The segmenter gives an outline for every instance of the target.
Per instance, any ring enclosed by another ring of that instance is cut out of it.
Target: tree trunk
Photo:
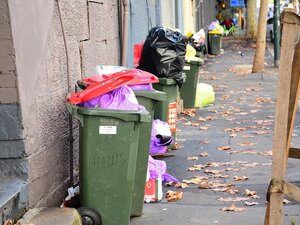
[[[268,0],[261,0],[260,11],[259,10],[258,30],[256,42],[256,48],[254,60],[252,70],[253,73],[258,72],[262,72],[264,69],[264,59],[266,44],[266,31],[268,7]]]
[[[255,38],[257,34],[257,30],[256,15],[256,0],[248,0],[247,3],[247,10],[246,15],[247,13],[246,24],[247,29],[246,32],[246,36],[249,38]]]

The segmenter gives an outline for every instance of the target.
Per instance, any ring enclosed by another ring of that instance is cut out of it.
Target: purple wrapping
[[[174,177],[166,172],[167,168],[166,162],[161,160],[156,160],[149,156],[148,165],[149,172],[151,180],[152,179],[157,179],[160,175],[162,179],[162,182],[172,182],[179,183],[179,181]]]
[[[130,85],[129,87],[134,91],[152,91],[153,89],[153,88],[152,84],[139,84],[135,85]]]
[[[100,108],[104,109],[123,110],[140,110],[145,109],[144,106],[138,104],[136,97],[133,92],[128,86],[125,85],[121,87],[110,92],[100,96],[87,101],[83,103],[83,107],[88,108]]]
[[[167,149],[167,146],[171,144],[173,142],[173,138],[171,134],[171,132],[169,126],[166,122],[160,121],[158,118],[157,120],[153,120],[152,125],[152,130],[151,134],[150,145],[149,154],[162,154],[166,153]],[[164,138],[161,137],[164,136]]]

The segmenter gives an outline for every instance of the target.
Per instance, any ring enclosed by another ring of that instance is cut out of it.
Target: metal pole
[[[279,66],[280,52],[280,16],[279,0],[274,0],[274,12],[273,21],[274,39],[274,66],[277,67]]]

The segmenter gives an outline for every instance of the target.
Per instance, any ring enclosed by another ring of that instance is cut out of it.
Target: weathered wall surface
[[[17,80],[15,62],[15,54],[12,37],[11,24],[7,1],[1,1],[0,4],[0,75],[0,180],[9,178],[10,179],[17,177],[25,179],[27,178],[27,172],[28,168],[26,160],[23,159],[25,154],[23,130],[21,111],[19,103],[19,98],[17,84]]]
[[[67,45],[70,67],[70,75],[69,80],[67,74],[66,55],[59,15],[57,1],[49,0],[32,0],[28,1],[10,0],[9,4],[13,38],[16,60],[16,66],[18,85],[20,95],[21,113],[23,120],[26,155],[29,165],[29,206],[58,206],[65,194],[69,173],[69,144],[68,137],[69,133],[68,114],[65,107],[65,97],[68,91],[68,79],[72,88],[73,88],[78,78],[93,74],[95,65],[102,64],[119,65],[119,35],[117,1],[60,0],[60,5],[63,24],[67,35]],[[78,147],[75,147],[75,162],[78,163]],[[74,133],[77,138],[79,133]],[[74,123],[75,128],[78,123]]]

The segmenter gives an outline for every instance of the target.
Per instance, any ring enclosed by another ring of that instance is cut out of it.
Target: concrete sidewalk
[[[170,203],[163,199],[160,203],[144,204],[144,216],[130,220],[132,225],[189,225],[193,224],[202,225],[218,224],[223,225],[263,225],[266,205],[266,194],[271,172],[271,154],[273,139],[273,133],[278,69],[273,68],[273,58],[269,51],[266,51],[266,71],[262,73],[252,74],[251,69],[254,53],[253,43],[241,40],[236,40],[225,39],[223,43],[224,53],[213,58],[209,58],[199,73],[199,82],[213,85],[217,97],[213,105],[197,109],[195,116],[181,115],[179,118],[177,140],[182,147],[178,150],[172,152],[176,156],[163,159],[167,162],[169,173],[180,180],[189,180],[194,177],[201,176],[202,181],[208,181],[235,185],[231,188],[240,192],[234,194],[208,189],[200,189],[198,184],[191,184],[185,189],[170,187],[164,189],[164,194],[168,190],[183,191],[183,198],[179,201]],[[284,206],[284,219],[286,225],[299,224],[300,204],[292,201]],[[300,163],[294,159],[289,159],[287,175],[288,180],[299,185],[299,179]],[[292,146],[299,147],[300,143],[299,137],[300,133],[299,118],[296,122]],[[242,212],[227,212],[220,210],[231,205],[234,199],[237,207],[246,207]],[[188,171],[188,168],[199,164],[208,166],[207,162],[214,162],[215,167],[208,167],[199,171]],[[256,192],[259,198],[250,198],[246,200],[246,189]],[[247,176],[247,180],[234,181],[235,175],[237,179]],[[250,206],[246,205],[246,201],[252,203],[254,202],[259,205]],[[200,158],[200,154],[205,152],[209,155]],[[199,157],[189,161],[188,156]],[[219,171],[207,171],[203,170],[221,170]]]

